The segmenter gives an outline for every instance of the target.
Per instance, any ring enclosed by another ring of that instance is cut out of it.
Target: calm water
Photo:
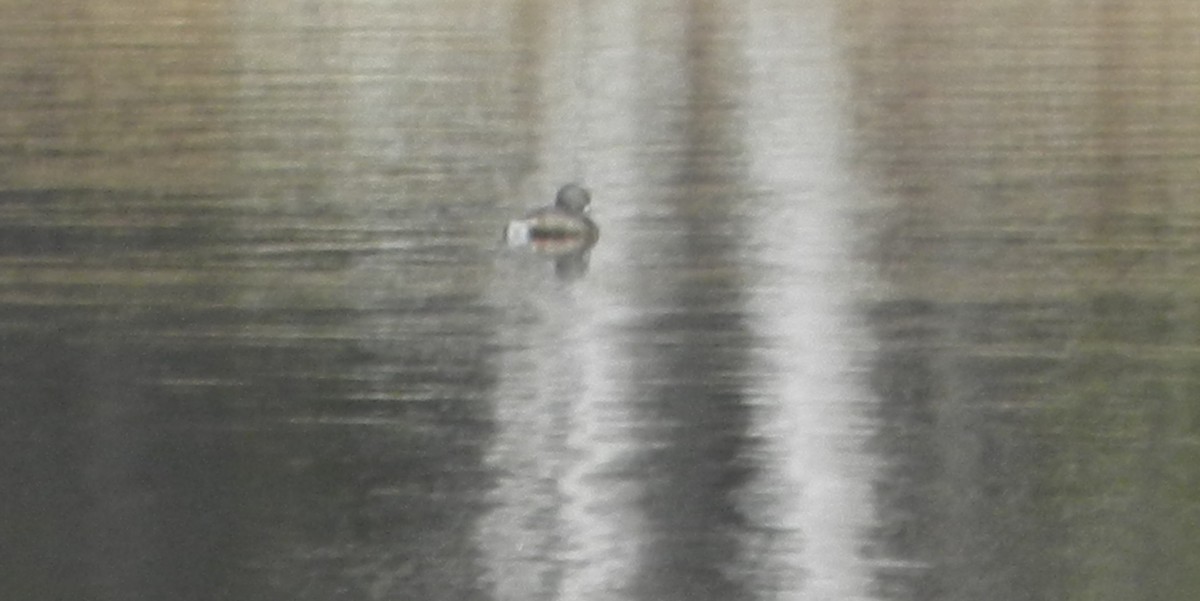
[[[1174,600],[1200,597],[1200,191],[1200,7],[1189,0],[1005,2],[813,2],[279,1],[0,1],[0,441],[0,596],[6,599],[437,600]],[[544,257],[501,246],[505,220],[546,202],[567,180],[588,185],[602,233],[583,278],[566,281]]]

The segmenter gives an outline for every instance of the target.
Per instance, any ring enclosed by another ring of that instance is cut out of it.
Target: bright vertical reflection
[[[765,552],[786,565],[774,567],[776,572],[792,575],[775,582],[785,599],[872,599],[871,569],[863,553],[875,518],[870,489],[877,461],[863,449],[871,424],[866,416],[872,399],[855,370],[854,351],[864,348],[865,335],[849,316],[850,282],[857,280],[850,257],[849,180],[840,159],[845,132],[840,97],[840,75],[832,37],[835,25],[832,4],[758,2],[747,9],[749,87],[746,97],[751,175],[760,190],[751,213],[754,262],[764,267],[750,292],[755,326],[761,341],[757,360],[764,386],[753,425],[765,448],[762,472],[746,489],[746,504],[773,535],[766,549],[746,549],[751,558]]]
[[[634,209],[622,200],[638,197],[628,177],[637,170],[631,152],[636,126],[631,122],[636,62],[634,11],[624,2],[608,2],[590,6],[585,3],[546,4],[536,16],[541,21],[538,115],[537,169],[520,188],[550,192],[567,178],[579,181],[594,191],[593,214],[602,227],[601,243],[594,249],[590,272],[578,282],[555,281],[550,264],[516,261],[501,267],[490,292],[507,312],[499,331],[494,407],[497,431],[486,461],[496,481],[479,533],[486,579],[496,600],[558,599],[576,600],[623,599],[638,565],[646,527],[635,503],[640,493],[639,482],[628,477],[627,459],[637,444],[628,391],[622,383],[630,381],[627,342],[620,334],[629,315],[621,268],[627,245],[619,220]]]
[[[588,366],[568,424],[567,442],[574,459],[563,477],[563,533],[568,543],[566,558],[570,565],[562,584],[562,600],[623,599],[642,559],[646,524],[637,504],[642,483],[629,477],[628,457],[637,444],[630,384],[633,368],[624,326],[630,318],[623,265],[628,265],[630,244],[620,217],[634,210],[628,199],[638,198],[633,150],[638,128],[633,121],[637,70],[635,2],[614,1],[601,3],[577,2],[572,34],[583,47],[572,55],[580,58],[563,78],[574,88],[578,112],[574,118],[555,125],[558,136],[576,136],[557,147],[574,149],[576,176],[595,191],[593,212],[602,228],[602,242],[594,249],[591,272],[577,287],[580,360]]]
[[[496,482],[480,532],[486,575],[497,599],[612,599],[629,578],[638,559],[639,533],[643,529],[632,502],[637,496],[636,484],[620,478],[624,456],[632,445],[623,396],[615,387],[621,366],[612,360],[622,354],[615,341],[604,333],[611,318],[604,315],[612,309],[603,299],[589,301],[581,289],[548,288],[534,291],[547,295],[529,313],[505,324],[500,353],[501,369],[495,400],[497,432],[487,458]]]

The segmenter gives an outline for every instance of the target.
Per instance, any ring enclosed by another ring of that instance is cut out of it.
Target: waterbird
[[[559,188],[553,206],[540,208],[527,213],[524,217],[510,221],[504,230],[504,239],[509,246],[520,247],[530,247],[539,252],[555,255],[562,255],[587,251],[599,238],[599,229],[588,215],[591,196],[588,190],[577,184],[569,183]]]

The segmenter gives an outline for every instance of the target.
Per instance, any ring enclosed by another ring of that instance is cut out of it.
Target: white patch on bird
[[[505,233],[505,240],[509,246],[515,247],[529,245],[532,240],[532,229],[529,221],[522,219],[509,221]]]

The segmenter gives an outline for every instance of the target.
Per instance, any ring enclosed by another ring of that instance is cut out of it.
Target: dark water
[[[0,31],[0,488],[0,597],[7,599],[805,599],[941,600],[1186,599],[1200,596],[1200,37],[1200,5],[1190,2],[672,2],[184,2],[4,2]],[[501,247],[502,225],[573,179],[591,187],[602,234],[584,278],[564,282],[545,258]]]

